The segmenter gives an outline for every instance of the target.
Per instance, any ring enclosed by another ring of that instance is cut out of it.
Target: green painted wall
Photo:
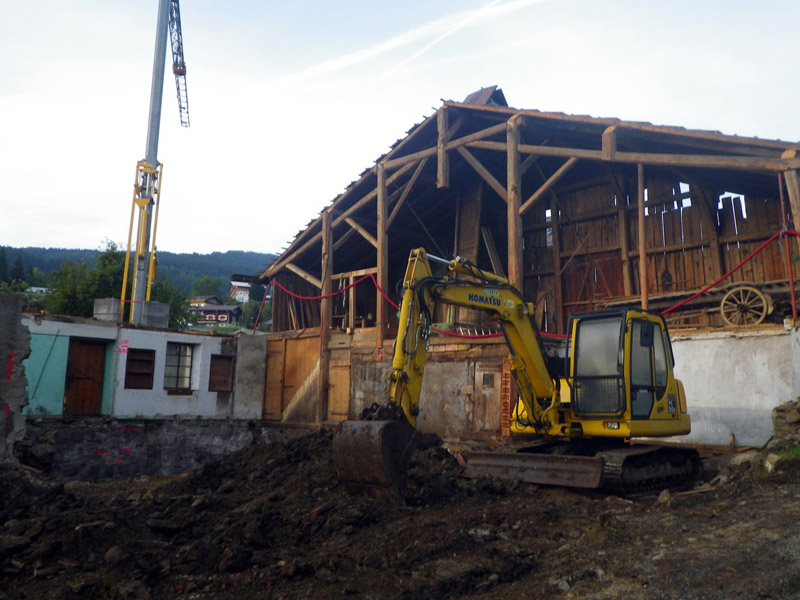
[[[28,384],[27,389],[29,403],[22,412],[27,415],[56,416],[61,416],[65,391],[65,378],[69,346],[69,338],[66,336],[31,334],[31,354],[24,362]]]

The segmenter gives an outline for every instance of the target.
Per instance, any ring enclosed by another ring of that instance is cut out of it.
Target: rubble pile
[[[774,430],[773,443],[795,445],[800,444],[800,398],[783,404],[772,409],[772,418]]]
[[[432,443],[415,454],[409,472],[409,499],[406,505],[388,505],[372,499],[349,497],[332,467],[332,433],[323,430],[290,441],[250,447],[177,476],[91,483],[46,481],[19,467],[0,465],[0,600],[32,599],[293,598],[500,598],[505,597],[662,599],[784,597],[800,588],[800,492],[799,482],[735,481],[702,492],[672,493],[666,502],[656,496],[628,499],[599,493],[463,478],[458,462],[443,446]]]

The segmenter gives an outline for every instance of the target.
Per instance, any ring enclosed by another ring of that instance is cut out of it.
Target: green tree
[[[65,261],[60,267],[50,274],[50,292],[45,302],[45,308],[49,313],[56,314],[91,317],[93,313],[93,303],[94,299],[92,277],[92,272],[86,263]]]
[[[254,301],[260,303],[266,292],[266,286],[262,284],[258,283],[253,283],[250,289],[249,294],[249,299]]]
[[[8,281],[8,267],[6,251],[5,247],[0,246],[0,283]]]
[[[252,330],[259,312],[261,303],[251,299],[242,306],[243,311],[241,325]],[[263,303],[264,304],[258,324],[258,330],[263,331],[268,331],[267,323],[271,319],[272,311],[272,304],[271,301]]]
[[[33,266],[31,268],[30,266],[26,275],[26,280],[30,287],[47,287],[47,277],[43,271],[37,267]]]
[[[96,265],[92,271],[92,281],[94,298],[104,298],[119,297],[121,293],[125,259],[125,251],[121,249],[112,241],[106,240],[104,249],[101,249]]]
[[[44,305],[49,313],[88,317],[93,315],[95,298],[120,297],[124,268],[124,251],[120,250],[115,243],[106,240],[105,249],[101,250],[95,267],[91,268],[85,263],[66,261],[50,275],[50,291]]]
[[[194,281],[191,292],[191,297],[206,297],[215,296],[225,303],[228,296],[226,289],[226,285],[223,279],[219,277],[213,277],[205,275]]]
[[[171,282],[169,278],[165,277],[156,281],[153,285],[151,291],[151,300],[162,302],[169,305],[169,327],[185,327],[189,321],[189,304],[184,294],[179,285]]]
[[[25,281],[25,272],[23,259],[22,254],[18,252],[16,255],[15,259],[10,271],[10,281]]]

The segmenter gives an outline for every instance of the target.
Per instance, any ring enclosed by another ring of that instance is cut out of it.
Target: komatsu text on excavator
[[[485,311],[500,326],[511,354],[510,362],[518,398],[512,417],[511,432],[531,442],[519,451],[470,452],[466,456],[467,474],[496,476],[543,484],[590,488],[609,488],[627,493],[681,484],[699,477],[701,464],[697,450],[663,445],[630,444],[633,438],[675,436],[691,432],[683,384],[673,376],[673,358],[669,336],[662,316],[640,310],[622,309],[575,314],[570,317],[567,350],[562,359],[548,357],[534,322],[534,307],[506,278],[481,270],[460,256],[451,261],[431,256],[421,248],[412,250],[405,275],[387,404],[365,408],[361,420],[344,421],[334,436],[334,460],[340,477],[351,492],[389,499],[402,498],[406,468],[420,436],[414,426],[420,410],[420,394],[435,305],[441,303]],[[447,275],[432,275],[431,262],[447,264]]]

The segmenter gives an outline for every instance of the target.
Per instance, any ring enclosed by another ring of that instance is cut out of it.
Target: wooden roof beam
[[[520,216],[529,210],[546,193],[551,190],[562,177],[580,160],[574,157],[570,157],[556,172],[547,179],[543,185],[539,187],[529,199],[520,207],[519,212]]]
[[[488,114],[505,115],[509,117],[515,114],[519,114],[532,118],[568,123],[610,127],[611,126],[645,132],[656,133],[679,137],[720,142],[731,144],[774,149],[779,152],[784,149],[797,148],[800,144],[796,142],[787,142],[779,140],[768,140],[760,138],[731,135],[713,131],[703,130],[692,130],[674,126],[655,125],[650,123],[642,122],[625,121],[615,118],[601,118],[579,115],[570,115],[562,113],[553,113],[540,111],[481,105],[473,105],[448,101],[444,106]]]
[[[386,231],[390,227],[396,216],[408,197],[411,191],[418,179],[428,160],[427,158],[423,158],[417,165],[416,169],[409,180],[406,184],[400,197],[386,221]]]
[[[464,147],[458,147],[457,150],[467,162],[505,202],[508,202],[508,198],[506,189],[500,183],[477,158],[473,155]],[[503,123],[503,129],[507,126]],[[502,144],[505,148],[505,143]]]
[[[459,138],[444,143],[443,148],[446,152],[471,143],[506,131],[506,122],[504,122]],[[387,171],[410,162],[414,162],[438,154],[438,143],[436,147],[426,149],[418,152],[394,159],[386,161],[385,167]],[[448,136],[455,127],[455,126],[448,131]]]
[[[351,218],[346,216],[345,221],[350,227],[361,235],[365,239],[376,248],[378,247],[378,243],[377,239],[364,228]]]
[[[321,239],[322,233],[323,232],[319,231],[301,246],[289,254],[290,250],[284,251],[284,258],[276,261],[261,274],[260,278],[270,277],[282,269],[291,261]],[[377,187],[363,197],[333,220],[332,227],[336,227],[357,210],[363,207],[377,196]],[[405,165],[386,179],[386,185],[389,185],[401,177],[415,166],[412,162]]]
[[[773,159],[758,157],[697,155],[620,152],[615,152],[613,161],[608,161],[604,156],[602,150],[597,150],[520,144],[519,153],[568,158],[573,157],[601,162],[611,162],[657,166],[708,168],[754,171],[780,172],[790,169],[800,169],[800,159]],[[505,142],[482,141],[467,143],[467,147],[506,152]]]
[[[316,287],[320,289],[322,288],[322,282],[317,278],[307,272],[298,266],[292,263],[287,263],[285,266],[286,269],[296,274],[306,281],[310,283]]]

